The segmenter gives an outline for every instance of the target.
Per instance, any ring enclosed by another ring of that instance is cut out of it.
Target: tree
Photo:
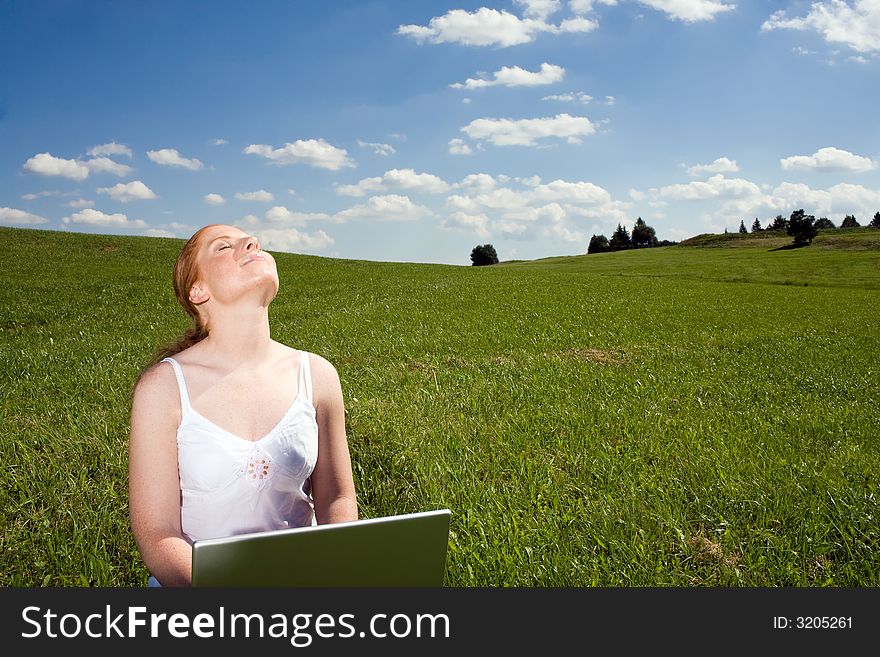
[[[771,231],[782,230],[786,230],[788,226],[788,221],[781,215],[777,215],[774,219],[772,224],[768,225],[767,230]]]
[[[795,211],[791,214],[787,229],[787,234],[794,237],[794,245],[801,246],[810,244],[818,232],[815,226],[815,217],[812,215],[806,215],[803,208]]]
[[[841,228],[851,228],[858,227],[861,226],[854,215],[846,215],[841,224]]]
[[[747,233],[747,230],[743,220],[741,220],[739,231],[740,234],[744,234]]]
[[[482,266],[496,264],[499,262],[495,248],[490,244],[476,246],[472,251],[470,257],[473,266]]]
[[[633,248],[640,248],[653,247],[657,245],[657,240],[655,231],[653,227],[646,225],[644,221],[639,216],[632,230],[631,240]]]
[[[752,225],[752,231],[753,233],[757,232],[761,232],[762,230],[761,224],[758,218],[755,218],[755,219]]]
[[[815,225],[816,229],[831,229],[836,228],[835,224],[831,220],[826,217],[822,217],[817,219]]]
[[[880,228],[880,211],[878,211],[873,217],[873,218],[869,225],[872,227],[876,228]]]
[[[592,235],[588,248],[587,254],[606,252],[609,251],[609,240],[603,235]]]
[[[619,223],[609,242],[609,247],[611,251],[627,249],[631,247],[630,235],[622,225]]]

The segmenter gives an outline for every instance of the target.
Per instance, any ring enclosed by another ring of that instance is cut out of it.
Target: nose
[[[251,251],[260,251],[261,247],[259,241],[256,237],[249,236],[246,242],[245,247],[246,251],[250,252]]]

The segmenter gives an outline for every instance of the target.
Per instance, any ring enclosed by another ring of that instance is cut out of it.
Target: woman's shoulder
[[[276,343],[283,357],[293,358],[295,362],[299,363],[299,358],[304,357],[308,358],[309,368],[313,376],[316,374],[320,376],[329,372],[336,373],[335,367],[325,357],[305,349],[297,349],[284,344]]]
[[[329,377],[333,378],[338,376],[335,366],[331,362],[321,355],[307,351],[302,351],[302,354],[309,359],[309,367],[313,377],[314,378],[324,379]]]
[[[138,399],[141,403],[156,404],[162,405],[175,401],[179,393],[175,374],[170,364],[161,360],[146,368],[138,379],[132,392],[132,397]]]

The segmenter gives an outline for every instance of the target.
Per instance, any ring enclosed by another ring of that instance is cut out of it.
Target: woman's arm
[[[182,534],[180,516],[180,495],[176,434],[180,419],[178,386],[170,364],[160,362],[145,373],[136,386],[132,400],[129,448],[129,508],[131,527],[144,562],[150,572],[164,586],[186,586],[191,585],[192,547]]]
[[[343,396],[338,375],[334,367],[326,359],[313,354],[309,359],[312,375],[313,393],[318,429],[318,457],[311,479],[317,524],[324,524],[349,521],[359,519],[350,456],[346,438]]]

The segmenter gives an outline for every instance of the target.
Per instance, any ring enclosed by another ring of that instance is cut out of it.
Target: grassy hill
[[[781,250],[769,239],[714,248],[673,247],[472,267],[368,262],[275,253],[282,286],[270,312],[273,339],[323,355],[337,366],[345,393],[348,432],[362,517],[449,507],[454,512],[446,583],[459,586],[588,586],[717,585],[742,586],[876,586],[880,583],[878,397],[880,341],[876,330],[880,261],[874,233],[858,230],[839,239],[823,234],[808,248]],[[7,255],[0,277],[0,449],[3,492],[0,585],[142,586],[147,577],[128,529],[126,459],[129,386],[153,349],[185,328],[185,316],[172,297],[170,270],[182,240],[0,228],[0,244]]]
[[[791,237],[771,232],[741,234],[737,233],[697,235],[673,246],[576,256],[555,257],[504,264],[508,266],[540,267],[565,265],[572,273],[620,276],[655,277],[789,285],[815,285],[829,287],[852,287],[877,290],[877,269],[880,262],[880,229],[866,228],[821,230],[810,246],[793,249]]]

